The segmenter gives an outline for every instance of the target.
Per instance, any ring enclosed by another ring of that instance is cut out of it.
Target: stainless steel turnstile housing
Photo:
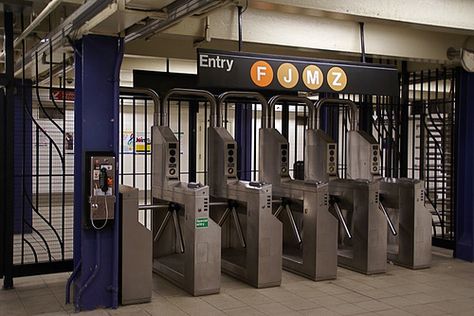
[[[258,288],[277,286],[281,285],[282,239],[282,224],[272,213],[272,185],[258,182],[240,181],[237,176],[237,144],[230,134],[225,128],[220,126],[220,115],[217,115],[217,120],[208,128],[209,148],[208,182],[210,187],[211,205],[211,217],[221,226],[222,260],[222,271],[251,285]],[[226,97],[236,97],[245,98],[254,97],[261,98],[257,93],[233,92],[226,92],[219,97],[219,103],[215,105],[217,113]]]
[[[184,183],[179,181],[179,160],[178,141],[169,127],[165,126],[154,126],[152,130],[153,142],[152,148],[153,160],[153,181],[152,192],[155,203],[169,205],[168,210],[155,212],[153,218],[153,231],[154,235],[153,254],[153,271],[195,296],[218,293],[220,289],[220,277],[221,253],[220,228],[209,216],[209,187],[194,183]],[[174,225],[168,225],[171,221]]]
[[[386,220],[379,208],[378,191],[378,183],[371,182],[364,180],[334,179],[329,182],[329,193],[336,203],[334,207],[338,208],[343,218],[340,222],[339,226],[338,249],[338,264],[343,267],[363,273],[368,274],[383,273],[386,271],[387,249],[387,225]],[[348,231],[344,226],[345,221]]]
[[[289,148],[287,140],[274,128],[261,128],[260,133],[260,146],[259,150],[260,176],[261,181],[272,183],[273,194],[274,198],[282,199],[282,203],[274,208],[275,212],[284,223],[283,244],[283,268],[316,281],[336,278],[337,272],[337,220],[329,211],[328,184],[312,181],[300,181],[291,179],[289,175]]]
[[[396,179],[384,178],[379,183],[380,189],[381,207],[385,208],[393,223],[396,234],[388,233],[388,259],[398,265],[414,269],[428,268],[431,264],[432,254],[431,243],[431,229],[432,221],[430,212],[425,208],[424,189],[424,185],[423,181],[412,179]]]

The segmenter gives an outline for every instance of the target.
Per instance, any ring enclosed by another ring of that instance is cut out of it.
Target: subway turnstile
[[[424,185],[423,181],[403,178],[399,179],[384,178],[379,182],[380,204],[393,223],[391,229],[398,234],[388,233],[388,259],[398,265],[413,269],[430,268],[432,255],[431,244],[431,230],[432,220],[430,212],[426,209],[424,200]]]
[[[220,276],[221,254],[220,228],[209,216],[209,188],[198,183],[185,183],[180,181],[179,172],[179,150],[178,141],[172,130],[166,125],[167,121],[166,107],[156,110],[155,125],[152,129],[153,145],[152,151],[153,157],[153,183],[152,192],[155,204],[165,204],[169,206],[166,210],[156,212],[153,217],[153,271],[195,296],[218,293],[220,289]],[[191,90],[172,89],[162,102],[167,102],[170,96],[180,94],[193,95]]]
[[[344,104],[350,107],[351,111],[350,131],[348,132],[347,175],[349,179],[338,179],[337,172],[337,147],[335,142],[321,130],[307,130],[307,155],[313,158],[314,164],[305,164],[305,177],[312,180],[329,181],[329,189],[331,210],[339,220],[338,253],[338,265],[366,274],[382,273],[386,272],[387,248],[387,218],[379,209],[379,191],[378,182],[366,180],[369,174],[375,176],[379,175],[379,148],[373,137],[357,129],[357,108],[355,104],[347,100],[331,99],[322,99],[315,105],[316,117],[318,117],[321,106],[325,104]]]
[[[263,183],[242,181],[237,178],[237,144],[227,130],[220,126],[221,119],[220,110],[222,103],[231,98],[246,99],[250,98],[262,103],[263,106],[267,101],[260,95],[256,93],[234,92],[227,92],[219,96],[219,104],[214,104],[210,99],[211,107],[215,107],[216,120],[211,119],[211,127],[209,127],[209,156],[208,177],[212,201],[211,206],[211,217],[221,226],[222,258],[222,271],[258,288],[281,285],[282,239],[282,224],[272,213],[272,185]]]
[[[262,126],[259,132],[260,137],[259,154],[259,169],[260,180],[272,184],[273,197],[281,201],[274,208],[275,214],[283,223],[283,268],[316,281],[336,278],[337,272],[337,220],[329,211],[329,205],[328,184],[316,181],[303,181],[291,179],[289,172],[289,145],[287,140],[275,129],[272,117],[273,107],[278,101],[286,101],[306,104],[310,113],[312,113],[312,103],[306,98],[283,96],[276,96],[269,101],[268,108],[263,107]]]

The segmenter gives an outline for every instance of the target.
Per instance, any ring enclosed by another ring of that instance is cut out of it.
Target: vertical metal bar
[[[307,128],[307,108],[304,104],[303,109],[304,113],[303,120],[304,125],[303,126],[303,158],[304,156],[304,149],[306,146],[306,132],[305,132]]]
[[[144,138],[145,142],[144,167],[144,198],[145,204],[149,204],[152,203],[148,201],[148,100],[145,96],[144,101]],[[148,218],[149,210],[144,210],[144,226],[148,228]]]
[[[393,112],[393,108],[390,102],[389,103],[389,98],[390,97],[386,96],[384,97],[385,101],[385,107],[384,112],[386,112],[387,118],[388,119],[387,146],[386,153],[388,161],[387,164],[387,169],[386,176],[391,177],[392,177],[393,165],[392,157],[393,145],[393,123],[392,118]]]
[[[257,150],[258,152],[257,143],[257,137],[258,133],[257,124],[257,117],[258,113],[257,108],[257,104],[252,104],[252,109],[254,114],[253,121],[253,180],[256,181],[258,180],[257,177],[258,164],[257,159]],[[264,107],[263,103],[261,106]],[[274,119],[274,114],[273,117]]]
[[[224,126],[227,130],[228,118],[228,102],[225,102],[224,105],[225,109],[224,110]],[[236,103],[235,106],[237,106]]]
[[[411,105],[412,113],[412,178],[415,178],[415,172],[416,150],[416,145],[415,147],[416,139],[416,72],[413,72],[412,79],[412,107]]]
[[[61,226],[62,224],[61,231],[61,238],[62,242],[61,251],[61,259],[64,260],[65,258],[65,211],[66,177],[66,89],[66,85],[67,81],[66,76],[67,75],[66,70],[66,55],[67,54],[63,53],[63,58],[62,62],[63,70],[62,68],[63,78],[63,85],[62,83],[63,91],[63,123],[63,146],[62,150],[63,154],[62,169],[62,189],[61,187],[62,195],[62,203]]]
[[[206,151],[207,145],[207,139],[208,111],[207,106],[208,108],[208,102],[205,102],[204,105],[204,148],[205,148],[204,153],[204,183],[207,184],[207,149]]]
[[[121,97],[120,98],[120,129],[121,133],[120,138],[120,168],[121,184],[124,184],[124,143],[123,139],[124,129],[124,100],[123,96]]]
[[[436,123],[431,116],[431,106],[432,108],[431,99],[431,71],[429,68],[427,75],[428,76],[427,81],[428,86],[427,89],[427,108],[426,106],[427,117],[425,113],[425,122],[427,136],[426,147],[426,169],[427,179],[431,185],[431,187],[434,187],[433,192],[434,207],[437,208],[437,196],[438,192],[437,183],[437,177],[436,173],[433,173],[433,170],[436,170],[437,148],[437,141],[434,134],[433,135],[434,131],[429,130],[426,120],[429,120],[434,127]],[[434,166],[431,164],[434,163]]]
[[[297,161],[298,157],[298,106],[296,103],[294,106],[295,111],[294,118],[294,163]],[[293,170],[293,177],[295,173],[294,167]],[[290,166],[291,169],[294,166]]]
[[[24,107],[26,106],[26,94],[25,87],[26,83],[25,62],[25,55],[26,49],[24,40],[22,40],[22,86],[21,93],[22,103],[21,107],[23,110],[22,119],[22,142],[23,146],[22,151],[22,185],[24,189],[26,186],[26,177],[32,175],[26,175],[26,124],[26,119]],[[22,193],[21,233],[21,264],[24,264],[25,244],[25,222],[24,224],[25,216],[25,199]],[[23,33],[24,27],[24,15],[22,9],[21,16],[21,30]],[[0,147],[5,149],[5,144]],[[1,190],[4,191],[3,187]],[[31,146],[33,144],[28,144]],[[2,274],[0,270],[0,275]]]
[[[420,179],[424,180],[425,178],[425,114],[424,116],[425,110],[424,97],[423,92],[424,94],[424,74],[422,70],[420,73],[420,102],[421,106],[420,119],[420,167],[419,165],[420,171]],[[428,193],[430,193],[429,190],[429,177],[426,182],[426,186],[428,189]]]
[[[402,61],[401,88],[401,96],[400,105],[401,109],[400,140],[400,177],[408,177],[408,151],[409,117],[409,113],[408,109],[409,105],[409,74],[408,70],[407,61]]]
[[[133,96],[132,101],[132,132],[133,136],[132,165],[132,186],[136,188],[136,142],[137,138],[136,127],[136,100],[135,96]]]
[[[181,160],[181,140],[182,142],[181,135],[181,100],[178,100],[178,123],[178,157],[179,157],[178,161],[180,162]],[[179,175],[181,175],[181,162],[180,164],[179,162],[178,171]]]
[[[289,138],[289,106],[287,102],[283,102],[282,105],[282,134],[288,142]],[[274,113],[273,116],[274,120],[276,120],[276,116]],[[274,111],[276,111],[276,105],[274,108]],[[275,123],[274,126],[276,126]]]
[[[49,164],[48,185],[48,200],[49,206],[48,204],[49,221],[51,224],[52,214],[52,172],[53,174],[52,165],[53,165],[52,158],[53,153],[52,150],[52,142],[50,139],[49,144],[49,153],[48,160]]]
[[[197,140],[197,112],[199,109],[199,102],[192,100],[188,102],[189,120],[188,124],[189,126],[189,140],[188,148],[189,155],[188,162],[188,166],[189,182],[196,182],[196,172],[197,144],[196,146]]]
[[[450,99],[451,121],[450,120],[452,138],[451,145],[451,159],[450,163],[451,167],[451,184],[450,189],[451,193],[450,222],[450,239],[453,240],[455,239],[455,224],[457,220],[456,215],[458,211],[456,207],[457,205],[457,166],[458,156],[457,148],[458,136],[457,132],[458,126],[458,120],[455,118],[459,116],[458,111],[459,113],[458,103],[454,100],[459,100],[460,89],[459,88],[459,77],[460,75],[458,70],[452,69],[451,74],[451,92]]]
[[[13,24],[13,13],[4,7],[4,28],[5,72],[7,81],[6,90],[5,127],[5,134],[6,144],[4,153],[5,155],[4,177],[5,177],[4,204],[4,256],[3,266],[4,270],[4,288],[9,289],[13,288],[13,236],[14,214],[13,186],[14,180],[13,168],[14,162],[14,70],[14,54],[13,39],[14,35]]]
[[[36,126],[36,157],[35,176],[36,181],[35,194],[35,206],[39,211],[39,181],[40,183],[39,176],[40,172],[39,171],[39,164],[40,158],[39,160],[40,154],[40,148],[39,141],[40,143],[39,132],[39,128],[37,124]]]

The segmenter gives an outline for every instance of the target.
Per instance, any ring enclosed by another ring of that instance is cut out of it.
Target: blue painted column
[[[251,180],[252,160],[251,154],[252,152],[252,104],[236,104],[236,109],[235,116],[236,120],[235,127],[235,138],[237,143],[238,149],[238,167],[237,165],[239,179],[249,181]],[[258,133],[258,129],[256,132]]]
[[[457,182],[456,189],[457,191],[455,220],[456,222],[455,236],[456,242],[454,255],[457,258],[473,262],[474,258],[474,172],[473,164],[474,160],[474,130],[471,125],[474,120],[474,73],[468,73],[462,70],[459,77],[458,90],[457,96],[459,100],[456,105],[457,145]]]
[[[86,184],[86,153],[91,151],[104,152],[113,152],[116,158],[117,180],[118,176],[119,140],[119,75],[123,54],[123,40],[119,38],[91,35],[87,35],[76,45],[75,64],[76,75],[75,80],[76,97],[75,104],[75,154],[74,239],[74,257],[75,269],[79,271],[74,284],[74,298],[76,310],[90,310],[98,308],[114,308],[118,307],[119,223],[118,198],[114,210],[115,220],[100,231],[84,227],[84,212],[89,206],[87,199],[88,194],[85,190]],[[118,181],[114,181],[115,192],[118,192]]]

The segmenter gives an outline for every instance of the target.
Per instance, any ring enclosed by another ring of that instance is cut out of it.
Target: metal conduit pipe
[[[216,127],[221,127],[222,121],[221,109],[225,101],[231,98],[238,98],[251,99],[255,100],[260,103],[261,103],[262,107],[262,125],[263,123],[263,114],[265,110],[268,106],[268,104],[264,96],[259,93],[255,92],[233,91],[229,91],[223,93],[219,95],[218,99],[218,103],[215,111],[217,118],[216,126],[210,125]]]
[[[314,110],[314,106],[313,102],[309,99],[305,97],[294,96],[286,95],[276,95],[271,98],[268,103],[268,113],[264,114],[268,116],[267,119],[270,128],[274,128],[274,124],[273,111],[274,108],[277,103],[283,101],[287,101],[299,103],[303,103],[308,109],[308,117],[309,115],[308,128],[311,129],[315,129]],[[263,117],[264,113],[262,111],[262,128],[264,128],[263,125],[264,120]]]
[[[148,96],[153,100],[154,104],[154,125],[159,125],[160,119],[161,104],[159,95],[153,90],[148,88],[142,88],[124,87],[120,87],[120,93],[136,95],[134,94],[140,94]]]
[[[316,123],[315,122],[315,127],[319,129],[319,125],[320,111],[322,106],[326,104],[334,105],[338,105],[342,104],[348,106],[351,111],[350,126],[350,130],[358,130],[358,110],[357,106],[353,101],[345,99],[324,98],[315,103],[315,111],[313,112],[315,116],[313,119]]]
[[[14,47],[18,46],[22,41],[24,39],[46,18],[64,1],[62,0],[51,0],[46,6],[32,22],[28,26],[14,41],[13,46],[14,44]]]
[[[215,98],[213,94],[205,90],[191,89],[176,88],[170,90],[164,98],[162,103],[165,105],[172,96],[188,96],[201,97],[210,103],[211,111],[210,116],[210,122],[211,126],[215,126],[217,118],[215,111],[216,111],[216,102]],[[157,125],[167,126],[168,122],[167,117],[168,115],[166,106],[163,106],[162,111],[161,122]]]

